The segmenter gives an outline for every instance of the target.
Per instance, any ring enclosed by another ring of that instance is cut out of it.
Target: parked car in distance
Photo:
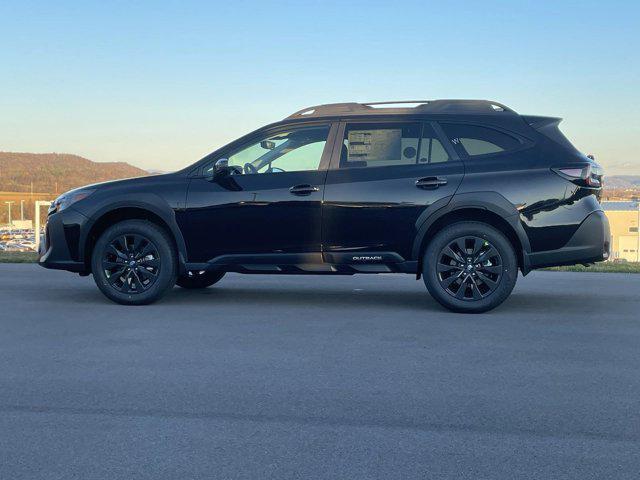
[[[67,192],[52,203],[40,254],[41,266],[92,275],[101,291],[110,299],[121,304],[148,304],[158,299],[176,284],[184,288],[205,288],[219,281],[227,271],[254,274],[314,274],[335,275],[401,273],[422,277],[430,294],[442,305],[456,312],[485,312],[504,302],[514,288],[519,270],[524,275],[539,267],[602,261],[609,256],[609,227],[599,202],[603,179],[602,168],[592,159],[577,151],[558,129],[559,118],[520,115],[498,102],[477,100],[438,100],[434,101],[330,104],[308,108],[238,139],[177,173],[97,184]]]

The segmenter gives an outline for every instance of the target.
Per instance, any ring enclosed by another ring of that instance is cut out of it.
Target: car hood
[[[134,186],[139,184],[142,185],[152,181],[156,181],[160,178],[165,177],[171,177],[175,175],[174,173],[170,173],[166,174],[154,174],[147,176],[127,178],[107,181],[84,185],[68,191],[64,193],[64,195],[82,190],[91,189],[100,190],[117,187],[126,186]]]
[[[131,187],[135,188],[138,186],[143,186],[148,183],[153,182],[157,182],[160,177],[171,177],[175,176],[175,173],[168,173],[170,174],[153,175],[113,180],[84,185],[65,192],[59,195],[54,202],[62,198],[84,190],[94,190],[99,192],[103,192],[112,189],[118,189],[124,187]]]

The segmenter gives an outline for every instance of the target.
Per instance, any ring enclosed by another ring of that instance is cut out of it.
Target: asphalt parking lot
[[[0,265],[0,478],[13,479],[165,479],[209,478],[278,479],[303,478],[343,479],[484,478],[637,478],[640,474],[640,275],[538,272],[520,280],[511,298],[499,309],[483,315],[459,315],[444,311],[428,295],[422,283],[403,275],[337,277],[228,275],[216,286],[198,293],[176,289],[160,303],[147,307],[123,307],[106,302],[89,278],[22,265]]]

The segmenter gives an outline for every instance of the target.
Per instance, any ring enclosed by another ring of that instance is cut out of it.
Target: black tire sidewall
[[[459,222],[446,227],[437,233],[426,249],[423,259],[423,280],[430,294],[442,305],[455,312],[480,313],[490,310],[498,306],[509,296],[515,285],[518,273],[518,266],[513,247],[508,238],[493,226],[479,222]],[[436,267],[441,250],[452,240],[465,235],[473,235],[489,241],[498,251],[501,257],[503,265],[502,277],[498,288],[487,297],[476,301],[468,301],[457,299],[445,291],[440,284]]]
[[[190,277],[186,275],[178,277],[176,284],[180,287],[187,289],[201,289],[206,288],[216,283],[225,275],[225,271],[207,271],[207,272]]]
[[[99,238],[94,247],[92,255],[92,271],[95,283],[105,296],[117,303],[128,305],[144,305],[154,302],[164,295],[175,283],[177,275],[177,262],[175,250],[171,240],[165,231],[153,223],[142,220],[126,220],[109,227]],[[158,276],[154,284],[147,290],[141,293],[132,294],[120,292],[109,284],[101,265],[104,250],[114,238],[127,234],[139,234],[153,242],[158,251],[161,260]]]

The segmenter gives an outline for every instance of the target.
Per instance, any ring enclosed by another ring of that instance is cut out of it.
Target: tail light
[[[561,167],[557,167],[551,168],[555,173],[577,185],[590,188],[601,188],[603,184],[603,170],[598,164],[584,164],[580,165],[572,165]]]

